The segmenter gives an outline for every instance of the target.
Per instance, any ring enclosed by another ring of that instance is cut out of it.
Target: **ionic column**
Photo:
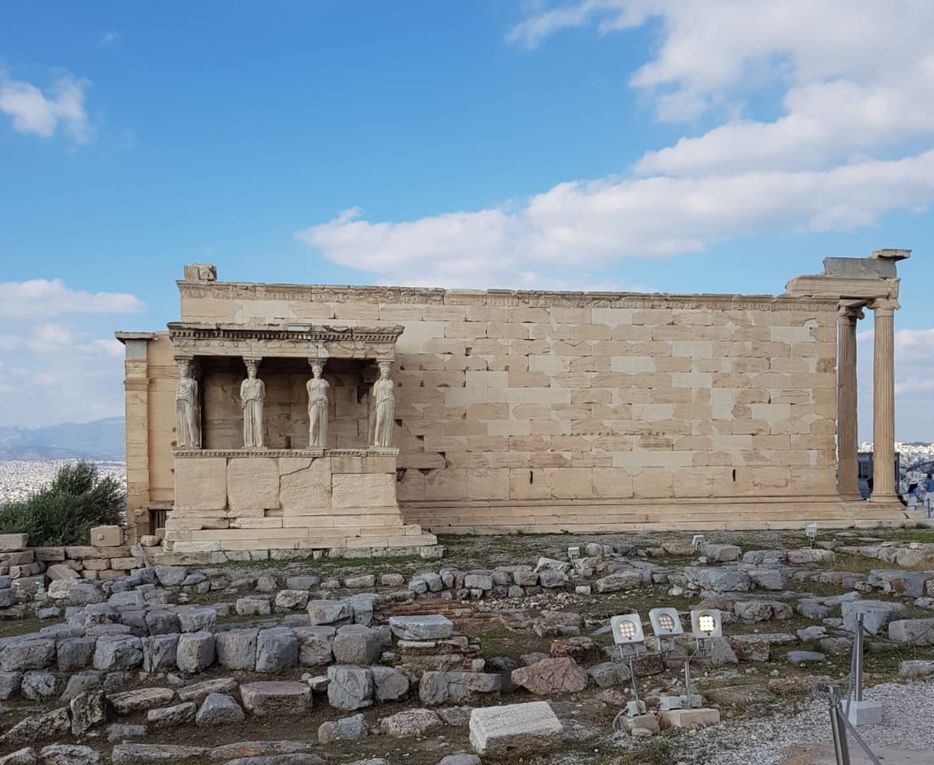
[[[858,479],[857,374],[857,348],[856,329],[857,321],[863,317],[862,306],[858,304],[841,304],[838,315],[837,403],[837,424],[838,492],[842,498],[850,500],[860,499]]]
[[[874,314],[873,418],[873,492],[870,500],[877,502],[897,502],[894,474],[895,429],[894,374],[894,312],[899,306],[895,299],[878,299],[871,304]]]

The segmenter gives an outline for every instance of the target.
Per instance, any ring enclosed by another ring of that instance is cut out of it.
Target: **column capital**
[[[877,298],[870,303],[869,306],[878,316],[881,313],[893,314],[895,310],[901,308],[900,304],[896,298]]]
[[[311,367],[319,366],[323,369],[326,365],[329,356],[323,355],[310,355],[308,358],[308,362]]]
[[[841,301],[838,310],[838,317],[852,321],[854,323],[859,320],[864,318],[863,308],[867,305],[861,301]]]

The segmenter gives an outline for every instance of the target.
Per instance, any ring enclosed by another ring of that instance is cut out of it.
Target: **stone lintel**
[[[157,333],[153,332],[116,331],[114,334],[115,338],[120,342],[124,344],[128,341],[152,341],[156,339]]]
[[[911,257],[912,250],[908,249],[886,248],[875,250],[872,253],[871,258],[895,261],[905,260]]]
[[[830,298],[867,303],[882,298],[897,298],[899,287],[899,280],[886,278],[849,278],[821,275],[798,276],[790,280],[786,286],[788,296],[803,298]]]

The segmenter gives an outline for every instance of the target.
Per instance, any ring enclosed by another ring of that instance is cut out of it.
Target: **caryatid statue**
[[[264,431],[263,410],[265,395],[265,386],[263,381],[257,378],[259,360],[246,359],[248,378],[242,381],[240,390],[241,404],[243,415],[243,448],[262,448],[264,444]]]
[[[390,378],[391,362],[381,360],[379,364],[380,376],[373,386],[374,413],[374,429],[373,446],[377,448],[390,448],[392,444],[395,405],[394,390],[394,383]]]
[[[306,384],[308,397],[309,433],[309,448],[325,448],[327,443],[328,401],[329,383],[322,377],[324,362],[315,360],[311,362],[313,377]]]
[[[190,361],[183,359],[178,361],[179,378],[177,383],[176,404],[176,446],[180,448],[201,448],[200,408],[198,382],[192,375]]]

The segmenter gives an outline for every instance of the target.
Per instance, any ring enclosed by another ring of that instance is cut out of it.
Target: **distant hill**
[[[8,426],[0,426],[0,460],[35,460],[80,458],[123,461],[125,457],[124,418],[116,417],[81,423],[63,423],[34,429]]]

